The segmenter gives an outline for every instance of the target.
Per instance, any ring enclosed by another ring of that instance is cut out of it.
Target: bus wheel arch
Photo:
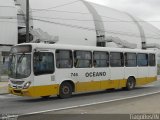
[[[133,76],[129,76],[126,83],[126,90],[133,90],[135,88],[136,84],[136,78]]]
[[[74,81],[68,80],[64,81],[63,81],[60,86],[59,89],[59,93],[58,97],[64,99],[64,98],[68,98],[72,96],[72,92],[76,91],[75,90],[75,84],[72,82]]]

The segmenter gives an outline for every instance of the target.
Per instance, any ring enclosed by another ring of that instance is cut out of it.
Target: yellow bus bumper
[[[17,89],[10,87],[8,87],[8,90],[10,94],[13,94],[18,96],[22,96],[35,97],[47,96],[56,95],[59,93],[59,85],[49,85],[47,86],[36,86],[30,87],[27,89]]]

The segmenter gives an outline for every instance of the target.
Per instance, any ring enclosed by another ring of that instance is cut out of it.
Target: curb
[[[8,95],[10,93],[0,93],[0,95]]]

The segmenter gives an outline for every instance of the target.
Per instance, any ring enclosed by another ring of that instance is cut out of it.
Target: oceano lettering
[[[106,76],[106,72],[88,72],[84,74],[86,75],[84,76],[89,77],[95,77]]]

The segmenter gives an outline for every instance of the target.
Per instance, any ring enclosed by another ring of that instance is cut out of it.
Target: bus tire
[[[62,99],[71,97],[72,96],[72,92],[73,90],[72,86],[69,82],[65,82],[61,84],[59,89],[59,93],[58,97]]]
[[[132,77],[129,77],[126,84],[126,90],[133,90],[134,89],[136,84],[136,80]]]

